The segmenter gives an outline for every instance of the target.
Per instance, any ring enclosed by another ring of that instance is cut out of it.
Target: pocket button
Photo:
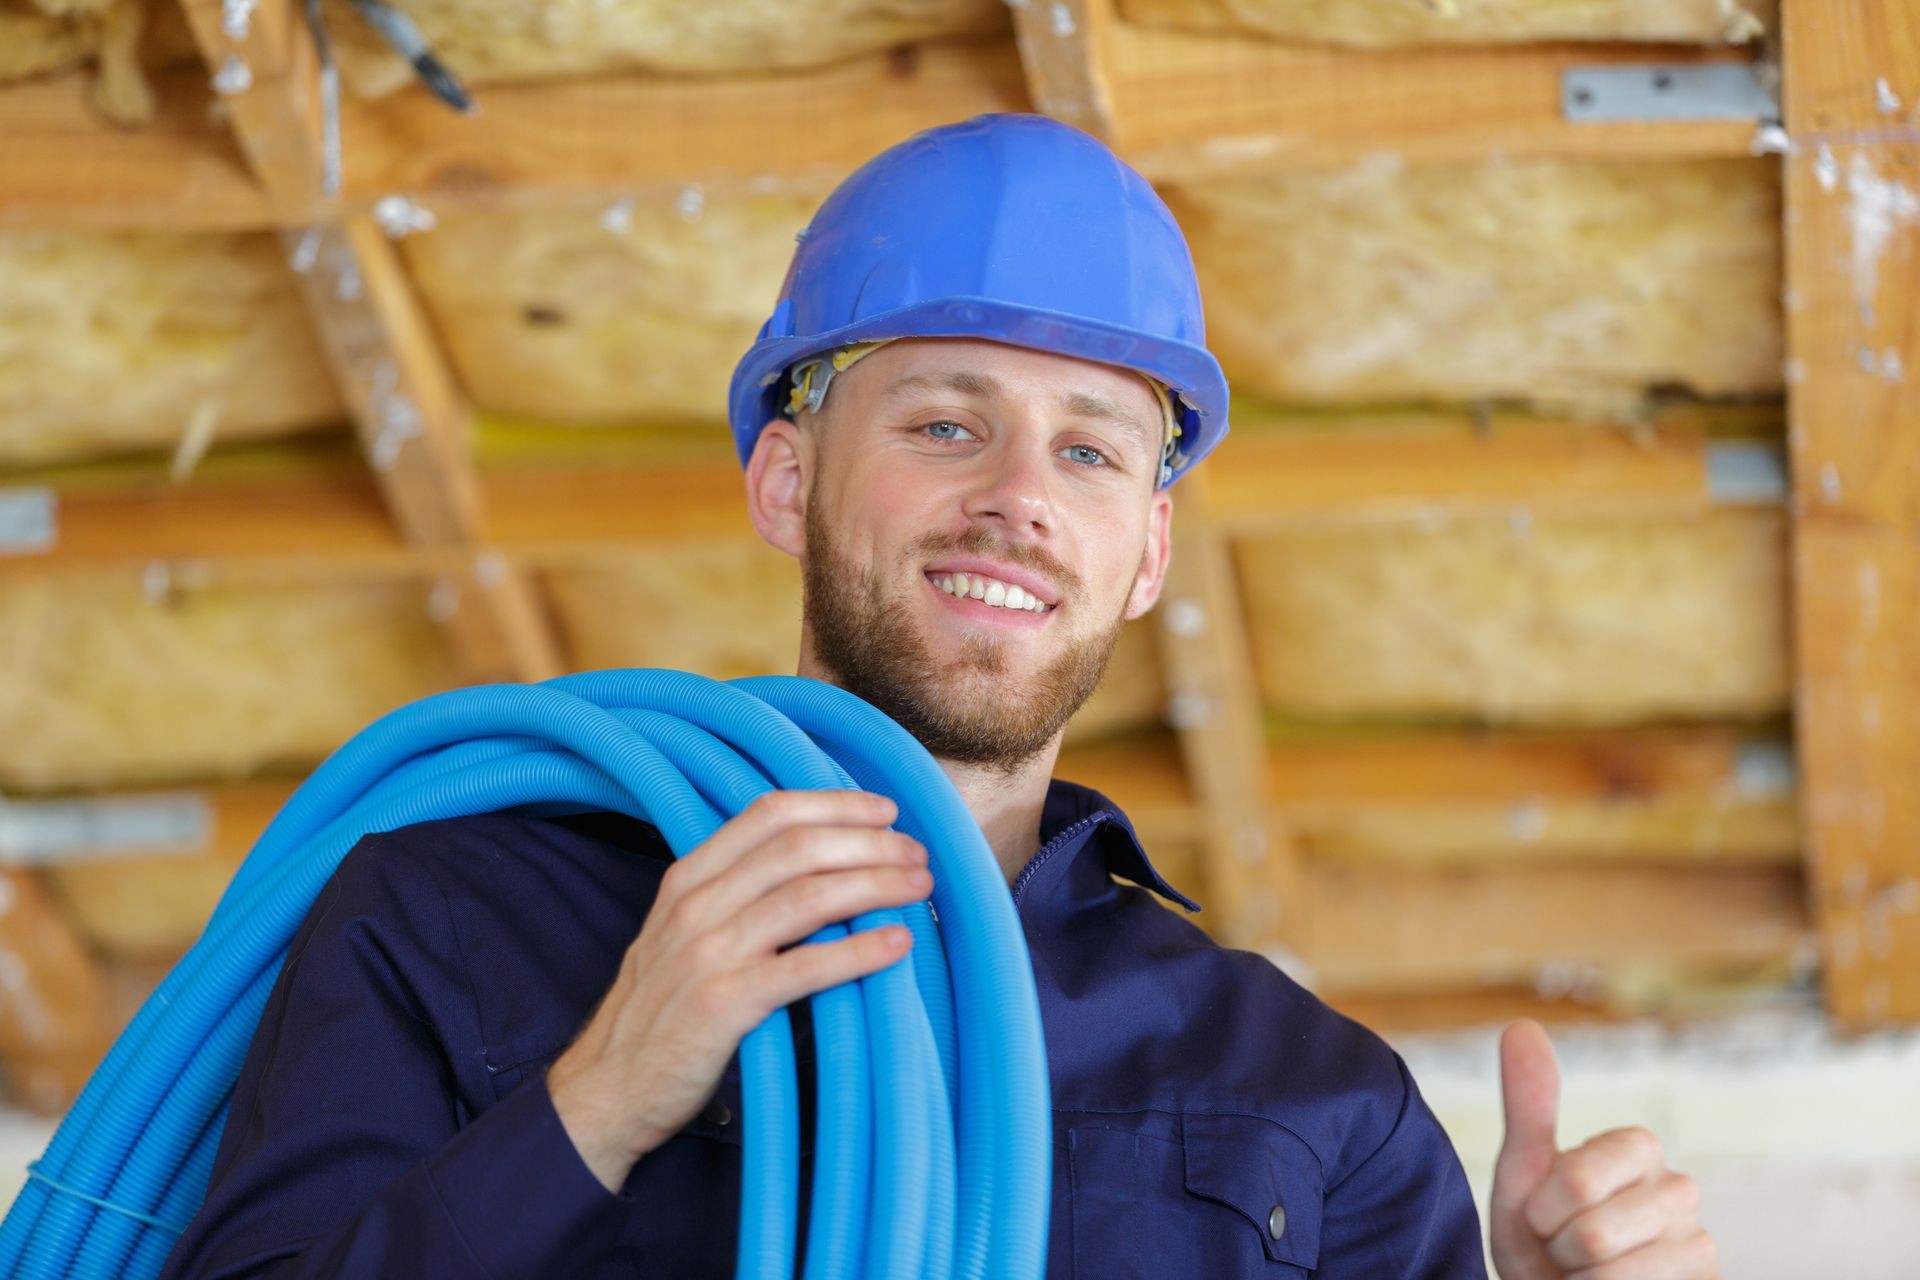
[[[1286,1227],[1286,1213],[1283,1205],[1275,1205],[1270,1211],[1267,1221],[1268,1230],[1271,1238],[1276,1241],[1280,1240],[1284,1235]]]

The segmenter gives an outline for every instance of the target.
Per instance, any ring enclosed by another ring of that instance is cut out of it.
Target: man
[[[1484,1274],[1478,1222],[1457,1159],[1396,1054],[1253,955],[1225,950],[1152,897],[1198,909],[1153,870],[1123,814],[1101,795],[1051,777],[1065,722],[1096,686],[1120,626],[1155,605],[1170,553],[1168,486],[1225,434],[1226,386],[1203,343],[1197,286],[1180,231],[1148,185],[1090,137],[1038,116],[989,116],[922,134],[873,160],[830,197],[804,234],[777,308],[734,378],[732,413],[755,528],[802,563],[806,599],[799,673],[842,685],[894,716],[945,765],[1006,874],[1030,947],[1046,1035],[1056,1138],[1048,1274],[1087,1277],[1470,1277]],[[238,1084],[207,1202],[168,1263],[172,1276],[731,1275],[739,1179],[737,1042],[770,1011],[904,957],[903,929],[792,948],[824,924],[928,894],[924,850],[888,829],[894,805],[866,794],[785,792],[758,803],[677,864],[646,825],[604,814],[556,820],[498,816],[429,823],[367,838],[343,862],[298,934]],[[1504,1280],[1686,1280],[1717,1275],[1690,1181],[1668,1172],[1650,1134],[1623,1130],[1562,1154],[1553,1145],[1557,1076],[1542,1032],[1519,1023],[1502,1046],[1509,1129],[1493,1197],[1493,1250]]]

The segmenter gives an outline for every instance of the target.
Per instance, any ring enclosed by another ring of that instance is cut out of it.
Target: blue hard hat
[[[767,420],[784,415],[784,376],[795,363],[853,344],[881,339],[940,336],[980,338],[1130,368],[1170,387],[1181,435],[1159,483],[1168,484],[1215,447],[1228,430],[1228,387],[1218,362],[1206,348],[1200,293],[1190,253],[1174,217],[1148,182],[1093,136],[1043,115],[996,113],[926,130],[874,157],[836,187],[802,233],[774,311],[732,376],[729,415],[743,466]]]

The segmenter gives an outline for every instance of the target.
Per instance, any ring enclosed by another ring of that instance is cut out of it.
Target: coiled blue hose
[[[812,942],[903,921],[915,937],[908,961],[812,998],[819,1060],[815,1167],[805,1277],[1038,1277],[1043,1269],[1050,1202],[1050,1103],[1037,997],[1021,930],[992,852],[946,775],[913,737],[869,704],[827,683],[777,675],[722,683],[678,671],[638,669],[584,673],[533,685],[480,686],[427,698],[386,715],[340,748],[288,799],[237,872],[202,935],[116,1042],[60,1126],[0,1228],[0,1275],[28,1280],[156,1276],[176,1238],[165,1224],[186,1222],[203,1201],[233,1086],[291,938],[340,860],[364,834],[429,820],[484,812],[616,810],[655,824],[679,857],[766,790],[860,786],[895,798],[898,828],[927,845],[935,885],[930,900],[823,929]],[[797,1231],[798,1110],[791,1031],[783,1009],[742,1041],[744,1168],[736,1275],[757,1280],[794,1275]]]

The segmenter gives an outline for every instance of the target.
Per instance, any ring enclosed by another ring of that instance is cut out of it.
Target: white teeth
[[[935,575],[931,580],[937,588],[957,597],[980,600],[992,607],[1008,608],[1043,614],[1052,608],[1020,587],[1011,585],[976,574],[956,573]]]

